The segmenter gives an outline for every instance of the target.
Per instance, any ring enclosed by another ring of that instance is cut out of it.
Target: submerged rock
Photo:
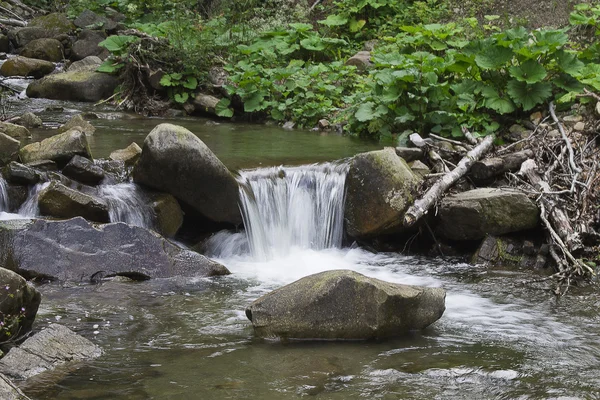
[[[42,215],[51,216],[61,218],[70,218],[80,216],[92,221],[101,222],[109,222],[110,218],[107,204],[95,197],[70,188],[56,181],[52,181],[49,186],[42,190],[39,194],[38,205]]]
[[[25,163],[42,160],[51,160],[63,165],[67,163],[76,155],[82,156],[87,158],[91,158],[91,152],[85,134],[78,129],[74,128],[66,132],[51,137],[38,142],[32,143],[21,148],[19,153],[21,160]]]
[[[25,279],[14,272],[4,268],[0,268],[0,319],[2,328],[0,331],[0,342],[4,343],[9,340],[18,338],[28,333],[31,329],[39,306],[41,301],[41,294],[32,286],[28,285]]]
[[[118,84],[118,79],[111,75],[99,72],[83,71],[75,71],[49,75],[37,81],[31,83],[27,88],[26,93],[28,97],[35,98],[44,98],[60,100],[91,102],[95,102],[110,97],[113,93]]]
[[[0,221],[0,264],[29,279],[35,278],[64,281],[89,282],[112,276],[124,276],[134,279],[166,278],[177,276],[208,276],[225,275],[230,273],[224,266],[197,253],[179,247],[152,231],[122,223],[113,223],[102,225],[95,225],[81,218],[74,218],[69,220],[60,221],[40,220],[22,220]]]
[[[183,127],[169,124],[160,124],[149,133],[144,142],[142,154],[133,171],[133,177],[135,182],[157,190],[169,193],[189,205],[204,216],[216,222],[223,222],[235,224],[241,224],[241,217],[238,205],[238,184],[234,177],[210,149],[196,136],[191,132]]]
[[[478,240],[484,238],[487,234],[498,235],[532,229],[538,226],[539,216],[539,208],[524,193],[515,190],[488,188],[482,188],[447,196],[441,202],[439,213],[439,232],[448,239],[455,240]]]
[[[350,270],[332,270],[308,276],[265,295],[253,302],[246,310],[246,315],[252,322],[256,334],[261,337],[270,338],[299,339],[334,339],[351,340],[394,337],[410,331],[423,329],[439,319],[445,310],[445,291],[440,288],[428,288],[391,283],[368,277]]]
[[[395,232],[401,230],[404,213],[413,202],[413,196],[420,182],[420,178],[414,174],[404,160],[397,156],[393,148],[387,148],[382,150],[359,154],[352,158],[346,182],[345,221],[348,234],[353,237],[366,237]]]
[[[31,76],[35,78],[40,78],[53,72],[55,68],[55,64],[49,61],[19,56],[8,59],[4,62],[0,68],[0,74],[6,77],[20,76],[24,77]]]
[[[0,360],[0,372],[15,380],[25,380],[46,371],[51,370],[68,363],[93,359],[99,357],[102,353],[99,347],[87,339],[75,333],[63,325],[53,324],[25,341],[21,346],[11,349],[5,357]]]

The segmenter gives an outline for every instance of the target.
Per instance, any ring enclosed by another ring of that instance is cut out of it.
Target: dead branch
[[[460,161],[455,169],[445,175],[439,180],[419,199],[409,208],[404,217],[404,226],[412,226],[439,200],[447,189],[468,172],[473,163],[478,160],[491,149],[495,137],[491,135],[486,137],[483,141],[470,151]]]
[[[12,26],[25,27],[27,26],[27,22],[22,20],[7,18],[0,18],[0,24],[2,24]]]
[[[471,145],[476,146],[479,142],[472,134],[468,129],[468,128],[463,126],[461,129],[464,135],[467,140]]]
[[[528,149],[519,152],[511,153],[503,156],[488,158],[474,163],[470,171],[470,175],[475,181],[482,182],[490,180],[490,179],[507,172],[511,172],[518,171],[524,161],[534,156],[532,149]]]

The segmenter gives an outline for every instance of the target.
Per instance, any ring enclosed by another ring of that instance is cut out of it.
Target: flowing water
[[[106,201],[109,209],[110,222],[124,222],[131,225],[152,229],[154,225],[154,218],[153,211],[144,195],[137,185],[133,183],[122,183],[111,185],[103,185],[99,186],[99,196]]]
[[[600,355],[599,296],[593,291],[574,290],[558,302],[539,284],[531,283],[537,276],[529,271],[480,268],[452,260],[408,256],[395,253],[374,254],[357,247],[343,248],[340,241],[344,173],[344,164],[327,164],[246,170],[253,167],[322,162],[346,157],[375,147],[332,135],[322,136],[309,132],[288,132],[273,128],[224,124],[216,126],[187,119],[169,122],[187,124],[233,169],[241,169],[242,201],[247,232],[219,232],[206,243],[210,254],[229,268],[233,275],[215,278],[177,278],[137,282],[115,279],[95,285],[51,284],[40,286],[43,297],[36,324],[40,327],[57,322],[68,326],[98,344],[105,351],[101,358],[40,376],[23,386],[31,399],[295,399],[309,396],[323,399],[598,399]],[[283,343],[257,340],[243,310],[259,296],[309,274],[343,267],[390,282],[443,287],[448,292],[444,316],[425,331],[388,341]],[[141,143],[146,133],[162,120],[112,119],[111,111],[105,109],[94,123],[99,129],[90,140],[94,152],[101,157],[134,141]],[[136,216],[135,187],[124,184],[100,189],[114,202],[114,218],[148,224],[149,212]],[[79,111],[74,105],[64,104],[67,113]],[[35,132],[32,140],[39,140],[49,133]],[[47,107],[46,103],[33,102],[27,107]],[[50,120],[51,112],[42,111],[43,119]],[[34,201],[31,207],[27,213],[35,216]],[[31,199],[39,188],[32,188]]]

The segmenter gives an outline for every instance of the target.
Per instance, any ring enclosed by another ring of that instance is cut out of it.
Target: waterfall
[[[153,229],[154,223],[154,214],[149,202],[144,195],[134,183],[123,183],[112,185],[103,185],[99,187],[99,195],[107,204],[109,208],[110,222],[124,222],[128,224],[146,228]]]
[[[6,182],[2,176],[0,174],[0,212],[4,211],[7,212],[9,211],[9,201],[7,189],[6,184]]]
[[[17,213],[23,217],[34,217],[39,216],[39,208],[38,203],[39,193],[50,184],[47,182],[43,183],[39,183],[30,187],[28,192],[28,196],[25,202],[21,206]]]
[[[240,171],[240,202],[250,250],[255,259],[266,260],[288,254],[292,248],[300,248],[318,250],[333,247],[340,247],[342,242],[343,226],[344,186],[348,166],[344,164],[331,164],[327,163],[296,167],[278,167],[244,171]]]

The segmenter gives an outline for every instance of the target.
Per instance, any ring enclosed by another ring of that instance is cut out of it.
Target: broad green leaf
[[[215,112],[217,116],[231,118],[234,114],[232,109],[228,107],[230,106],[230,100],[226,98],[222,98],[216,105],[215,108]]]
[[[562,74],[554,79],[553,79],[552,83],[559,88],[564,90],[568,92],[574,92],[579,93],[583,92],[584,85],[576,79],[571,76],[567,74]]]
[[[557,65],[565,72],[569,74],[574,75],[578,73],[582,70],[585,65],[582,61],[578,60],[577,55],[573,53],[564,50],[560,50],[555,53]]]
[[[513,56],[513,51],[509,48],[502,47],[495,45],[489,44],[484,46],[481,52],[475,56],[475,60],[476,64],[481,68],[486,69],[497,69],[503,67]]]
[[[527,60],[518,66],[514,66],[509,68],[510,75],[520,81],[525,82],[529,84],[536,83],[541,81],[547,76],[547,72],[543,66],[538,62],[534,60]]]
[[[550,83],[546,82],[540,82],[533,84],[528,84],[525,82],[514,80],[510,80],[507,85],[507,92],[512,99],[517,105],[521,105],[524,111],[527,111],[549,99],[552,94],[552,87]]]
[[[193,90],[197,88],[198,84],[198,82],[196,78],[194,77],[188,77],[186,81],[184,82],[182,86],[188,89]]]
[[[101,72],[107,73],[111,73],[115,72],[124,66],[124,64],[119,62],[114,61],[116,60],[107,59],[98,67],[96,71]]]
[[[160,79],[159,84],[164,87],[168,87],[173,86],[173,84],[171,80],[171,76],[170,74],[166,74]]]
[[[289,26],[295,30],[299,32],[305,32],[309,31],[313,29],[313,27],[311,24],[303,23],[290,23]]]
[[[325,45],[320,38],[315,36],[311,36],[311,37],[304,39],[300,41],[300,45],[304,48],[308,50],[315,51],[321,51],[325,49],[326,47]]]
[[[348,22],[347,18],[337,14],[331,14],[324,20],[320,20],[318,21],[319,23],[330,27],[335,26],[340,26],[344,25]]]
[[[176,93],[174,96],[174,100],[178,103],[184,104],[189,98],[189,94],[186,92],[182,92],[184,93]]]
[[[403,106],[402,106],[396,110],[396,115],[397,115],[394,121],[397,123],[403,124],[415,120],[415,116],[409,111],[407,107]]]
[[[353,18],[354,19],[350,20],[349,27],[350,32],[354,33],[359,31],[366,23],[366,20],[363,19],[357,20]]]
[[[137,36],[121,35],[114,35],[109,37],[97,45],[103,47],[109,51],[113,53],[119,53],[123,51],[132,43],[138,40]]]
[[[376,117],[373,108],[376,105],[372,102],[365,102],[360,105],[356,113],[355,112],[355,117],[358,121],[363,122],[369,121]]]
[[[510,99],[505,97],[501,97],[497,91],[493,87],[487,86],[481,89],[481,94],[485,99],[484,106],[495,111],[500,114],[507,114],[512,112],[516,110],[514,103]]]
[[[264,95],[261,91],[253,93],[248,97],[244,101],[244,112],[252,112],[259,111],[265,108],[263,104],[262,104],[264,99]]]

